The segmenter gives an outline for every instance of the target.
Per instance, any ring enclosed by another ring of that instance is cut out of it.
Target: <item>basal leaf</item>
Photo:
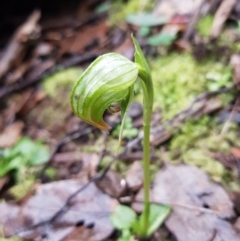
[[[117,230],[129,229],[131,228],[133,223],[136,221],[137,217],[136,213],[130,207],[122,205],[118,205],[120,206],[117,206],[115,211],[111,216],[110,218],[115,228],[119,229]]]
[[[146,234],[147,237],[151,236],[162,224],[167,217],[170,213],[171,209],[171,207],[166,205],[150,204],[150,213],[147,231]],[[139,236],[144,236],[144,227],[143,229],[144,223],[144,217],[145,213],[143,212],[140,217],[139,220],[135,221],[132,226],[135,232],[138,233]]]
[[[171,208],[170,206],[164,205],[152,204],[151,203],[150,208],[149,224],[147,232],[147,236],[151,236],[162,224],[164,221],[168,216],[170,214]]]

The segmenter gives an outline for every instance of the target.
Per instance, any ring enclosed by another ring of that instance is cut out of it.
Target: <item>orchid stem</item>
[[[143,104],[144,108],[143,113],[144,120],[143,124],[144,134],[143,143],[143,147],[144,175],[144,200],[143,221],[143,225],[142,236],[145,237],[147,236],[147,232],[149,224],[150,208],[150,173],[149,169],[150,163],[150,129],[152,112],[153,104],[153,89],[152,80],[145,81],[144,78],[140,78],[142,79],[143,99]]]

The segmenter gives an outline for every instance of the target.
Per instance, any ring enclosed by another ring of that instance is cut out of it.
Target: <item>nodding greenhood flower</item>
[[[119,54],[115,53],[111,53],[100,56],[96,59],[81,76],[73,88],[71,96],[71,103],[74,113],[79,117],[88,123],[102,130],[108,131],[111,127],[103,120],[103,113],[108,108],[112,111],[111,104],[114,103],[120,103],[120,108],[123,114],[124,115],[132,96],[133,90],[133,85],[138,76],[138,69],[137,65]]]
[[[132,35],[132,39],[135,47],[135,62],[131,62],[126,58],[119,54],[115,53],[106,54],[99,57],[89,66],[76,83],[73,88],[71,95],[71,105],[73,110],[76,115],[88,123],[102,130],[107,131],[111,128],[103,119],[104,110],[109,109],[111,113],[119,110],[119,106],[111,104],[119,104],[122,115],[122,123],[119,138],[119,143],[121,142],[124,120],[126,115],[126,111],[132,99],[133,93],[133,87],[135,82],[138,77],[140,78],[143,92],[143,124],[144,136],[143,140],[144,178],[144,211],[142,215],[143,218],[141,231],[141,236],[145,238],[148,234],[150,207],[149,197],[150,183],[149,168],[150,128],[153,100],[153,88],[150,70],[145,58],[138,43]]]
[[[149,100],[144,102],[152,103],[153,96],[152,83],[150,71],[146,61],[137,42],[133,36],[132,37],[136,49],[135,56],[135,63],[131,61],[119,54],[113,53],[106,54],[99,57],[88,67],[75,84],[71,93],[71,104],[74,114],[86,122],[102,130],[107,131],[112,128],[103,120],[103,114],[106,109],[113,113],[118,111],[119,107],[113,106],[110,104],[119,103],[122,116],[122,127],[125,117],[126,111],[132,99],[133,93],[133,86],[138,76],[143,80],[143,90],[149,89],[151,93],[147,95]],[[151,103],[148,110],[152,108]],[[121,135],[122,130],[120,132],[120,139]]]

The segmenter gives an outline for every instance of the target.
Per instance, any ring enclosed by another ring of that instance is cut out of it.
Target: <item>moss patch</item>
[[[72,87],[83,71],[81,68],[68,68],[70,69],[63,70],[51,76],[44,79],[42,86],[43,90],[48,96],[38,105],[32,110],[28,116],[29,120],[50,131],[60,134],[59,130],[63,131],[64,136],[64,129],[59,127],[65,125],[64,121],[65,121],[66,117],[71,113],[70,100],[70,95]]]
[[[228,132],[223,136],[219,136],[224,125],[217,125],[215,118],[205,117],[198,120],[194,120],[190,121],[183,125],[181,130],[179,134],[173,137],[169,145],[169,150],[170,156],[172,160],[180,160],[188,164],[194,165],[199,167],[208,173],[214,180],[222,183],[228,185],[226,181],[226,176],[228,176],[228,182],[233,177],[231,172],[225,169],[223,165],[219,162],[211,158],[211,153],[221,152],[224,153],[229,153],[233,142],[235,146],[240,146],[240,143],[236,126],[232,124]]]
[[[171,118],[180,111],[187,107],[196,96],[201,93],[208,90],[215,90],[221,87],[227,86],[231,84],[231,68],[219,62],[214,62],[210,61],[203,63],[196,62],[192,56],[186,53],[178,54],[174,53],[164,57],[160,57],[155,60],[151,60],[150,63],[155,91],[155,99],[154,108],[161,108],[165,120]]]
[[[144,1],[144,0],[139,1],[137,0],[128,0],[127,2],[120,0],[115,0],[117,1],[113,1],[112,6],[109,17],[109,20],[110,24],[114,24],[117,25],[121,22],[126,19],[127,15],[136,13],[140,11],[152,11],[155,5],[155,1],[151,0]],[[144,9],[140,9],[142,8],[143,5],[144,7]]]

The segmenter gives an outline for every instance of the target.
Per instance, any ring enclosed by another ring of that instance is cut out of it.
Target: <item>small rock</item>
[[[130,106],[128,111],[128,115],[132,118],[136,118],[142,115],[143,111],[142,106],[141,104],[137,102],[133,102]]]
[[[132,191],[136,191],[142,186],[143,182],[143,169],[139,162],[135,161],[128,171],[126,177],[126,181],[128,186]]]

